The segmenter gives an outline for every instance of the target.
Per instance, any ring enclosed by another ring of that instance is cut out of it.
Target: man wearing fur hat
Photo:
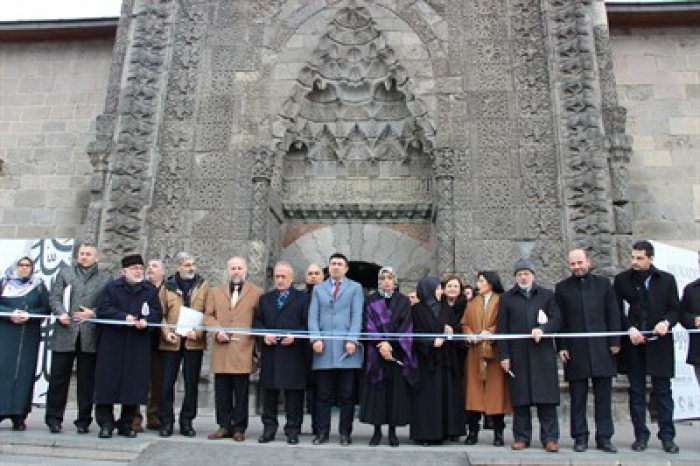
[[[529,260],[521,259],[515,265],[514,270],[516,285],[501,296],[497,325],[497,334],[524,334],[530,337],[498,341],[499,358],[503,369],[510,377],[510,395],[513,408],[513,450],[521,450],[529,447],[532,435],[531,407],[535,405],[540,425],[540,440],[546,451],[553,453],[558,451],[559,430],[557,410],[560,400],[557,360],[554,340],[542,336],[546,334],[558,332],[561,320],[560,313],[552,290],[537,285],[534,281],[534,266]]]
[[[95,378],[96,419],[100,427],[99,438],[110,438],[116,426],[120,435],[133,438],[137,435],[133,428],[133,420],[139,405],[147,403],[150,369],[150,351],[151,338],[147,329],[149,323],[158,323],[161,319],[161,307],[157,288],[144,280],[144,260],[139,254],[133,254],[122,258],[122,276],[106,285],[96,313],[98,319],[114,320],[114,324],[100,323],[100,336],[97,348],[97,360]],[[122,405],[121,418],[115,423],[113,407],[117,402]]]

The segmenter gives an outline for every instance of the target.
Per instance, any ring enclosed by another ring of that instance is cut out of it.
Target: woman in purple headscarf
[[[399,443],[396,433],[396,427],[408,425],[410,421],[410,388],[417,380],[417,362],[413,351],[411,307],[409,299],[396,289],[397,279],[395,272],[391,267],[382,267],[379,272],[378,290],[369,296],[365,311],[365,332],[376,335],[376,339],[367,341],[363,383],[361,395],[360,422],[374,425],[374,433],[369,442],[369,446],[377,446],[382,438],[381,426],[387,424],[389,445],[396,447]],[[400,337],[388,335],[393,333],[405,335]]]
[[[439,444],[446,440],[454,440],[465,434],[465,416],[461,367],[464,361],[460,358],[462,343],[449,338],[454,333],[459,333],[461,329],[458,317],[446,303],[440,301],[442,290],[439,280],[434,277],[425,277],[418,283],[417,294],[420,301],[412,309],[414,334],[429,334],[422,337],[416,336],[414,340],[420,373],[420,377],[412,401],[412,418],[410,430],[411,439],[425,446]]]

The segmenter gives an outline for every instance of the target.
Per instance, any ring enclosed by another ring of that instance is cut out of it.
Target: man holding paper
[[[306,336],[309,297],[307,293],[293,288],[294,272],[290,264],[280,261],[273,269],[275,289],[261,296],[255,314],[253,327],[258,330],[271,332],[260,337],[261,351],[260,377],[259,382],[263,392],[263,403],[262,420],[264,427],[262,436],[258,439],[259,443],[273,442],[278,426],[277,416],[279,395],[280,391],[284,391],[286,422],[284,429],[288,444],[293,445],[298,444],[303,417],[303,403],[307,372],[307,356],[308,340]],[[290,330],[288,335],[279,333]]]
[[[163,379],[161,395],[159,402],[160,437],[168,437],[173,434],[174,418],[174,392],[178,373],[182,364],[185,393],[179,417],[180,434],[193,438],[196,434],[192,424],[197,413],[198,385],[206,342],[206,334],[201,328],[204,309],[210,285],[202,276],[197,274],[195,260],[188,252],[180,252],[175,257],[176,273],[166,280],[159,294],[164,307],[160,341],[163,363]]]
[[[503,370],[510,375],[510,395],[513,408],[513,450],[521,450],[529,447],[532,435],[531,407],[535,405],[540,423],[540,440],[546,451],[553,453],[558,451],[559,430],[557,408],[560,402],[560,396],[556,350],[552,339],[542,337],[546,334],[558,332],[561,320],[559,309],[555,300],[554,291],[535,284],[534,267],[530,260],[521,259],[514,266],[516,285],[502,295],[497,322],[497,334],[519,334],[522,338],[498,340],[499,357]]]

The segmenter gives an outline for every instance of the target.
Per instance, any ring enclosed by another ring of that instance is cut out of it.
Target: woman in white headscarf
[[[14,265],[7,270],[4,277],[0,281],[0,312],[11,315],[0,315],[0,421],[11,418],[13,430],[22,431],[26,429],[25,420],[31,409],[39,345],[41,338],[41,326],[43,319],[29,318],[30,314],[48,315],[50,312],[48,300],[48,292],[41,279],[35,276],[33,263],[30,258],[25,256],[16,261]]]

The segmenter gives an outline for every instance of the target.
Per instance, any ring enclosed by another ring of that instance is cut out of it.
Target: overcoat
[[[551,338],[543,338],[537,343],[530,337],[498,341],[499,360],[510,359],[513,376],[509,380],[511,402],[513,406],[524,406],[540,404],[559,404],[560,398],[557,358],[554,342]],[[560,328],[561,316],[552,290],[533,284],[530,298],[526,297],[525,292],[516,285],[501,296],[497,327],[497,334],[530,334],[534,328],[541,328],[545,334],[557,332]],[[540,310],[547,316],[546,324],[537,323]]]
[[[148,328],[140,330],[131,325],[121,325],[99,324],[99,332],[95,376],[95,404],[108,404],[137,405],[146,404],[148,396],[150,373],[151,336]],[[145,281],[138,284],[129,284],[123,276],[107,284],[96,312],[99,319],[109,319],[117,321],[125,321],[128,315],[144,319],[149,323],[159,323],[161,319],[161,306],[157,288]],[[148,312],[145,316],[144,303],[148,304]]]
[[[323,340],[323,351],[319,354],[313,353],[312,370],[329,369],[361,369],[363,362],[363,351],[357,336],[361,333],[364,301],[364,294],[360,284],[350,279],[346,278],[341,281],[340,289],[335,300],[333,296],[334,284],[331,280],[326,280],[313,288],[308,320],[309,335],[311,343],[318,340]],[[358,346],[353,354],[345,357],[345,345],[348,341],[356,343]],[[347,335],[346,338],[323,339],[322,332],[327,332],[340,337]]]
[[[689,284],[684,288],[683,297],[680,304],[682,324],[688,329],[693,329],[697,330],[698,328],[695,324],[696,317],[700,316],[700,279]],[[700,333],[689,333],[689,348],[687,358],[687,363],[696,366],[700,365]]]
[[[667,320],[671,328],[679,322],[679,290],[674,276],[657,268],[652,265],[646,293],[642,287],[635,283],[633,270],[624,271],[615,277],[614,287],[622,314],[622,322],[623,330],[628,330],[633,326],[640,330],[651,331],[660,321]],[[675,352],[672,331],[666,335],[647,342],[641,346],[646,362],[646,375],[657,377],[673,378],[675,373]],[[640,352],[636,351],[629,338],[624,336],[621,341],[621,350],[618,360],[618,368],[621,373],[628,373],[631,367],[641,367]]]
[[[2,316],[0,320],[0,416],[24,416],[31,411],[33,393],[40,340],[42,320],[38,319],[32,319],[20,324],[13,323],[10,318]],[[46,315],[50,313],[48,301],[48,292],[42,282],[24,296],[8,297],[0,297],[0,312],[11,313],[17,309],[24,310],[31,314],[39,314]]]
[[[228,281],[209,290],[205,307],[204,325],[208,327],[227,327],[249,329],[252,325],[255,308],[258,304],[262,291],[259,287],[248,281],[243,282],[235,307],[231,308],[231,293],[230,284]],[[254,337],[250,335],[234,334],[230,343],[220,343],[214,337],[210,367],[213,374],[250,374],[255,371],[254,362]],[[216,329],[212,329],[212,333],[216,333]]]
[[[562,318],[561,332],[578,333],[621,331],[621,315],[611,282],[607,278],[592,274],[582,277],[571,276],[555,285],[555,296]],[[617,362],[609,347],[620,347],[620,336],[576,338],[561,338],[557,340],[558,350],[568,350],[570,358],[564,366],[565,380],[578,380],[596,377],[611,377],[617,375]]]
[[[113,278],[108,271],[99,269],[97,263],[84,271],[79,265],[61,267],[50,290],[50,305],[53,315],[58,316],[66,313],[71,316],[83,306],[93,310],[97,308],[104,288]],[[75,351],[76,340],[80,334],[81,351],[87,353],[95,353],[97,348],[97,325],[89,322],[79,323],[71,319],[70,324],[66,326],[57,321],[53,324],[53,330],[50,342],[50,348],[57,352],[71,352]],[[70,286],[70,308],[65,310],[64,301],[64,295]]]
[[[166,338],[167,334],[176,332],[181,307],[184,306],[182,292],[179,288],[176,281],[175,276],[171,276],[163,285],[160,289],[160,298],[163,305],[163,316],[162,323],[168,326],[160,327],[160,336],[159,349],[166,351],[179,351],[184,340],[186,350],[197,350],[202,351],[206,349],[206,332],[199,330],[196,331],[197,337],[194,341],[188,338],[180,338],[174,343],[169,342]],[[196,275],[194,287],[191,291],[190,303],[189,307],[203,313],[205,308],[206,300],[210,287],[209,283],[203,279],[200,275]]]
[[[266,345],[261,338],[259,342],[261,350],[259,386],[264,389],[305,389],[308,359],[308,339],[296,337],[291,345],[282,346],[278,341],[277,345]],[[279,291],[273,290],[261,296],[254,316],[253,327],[259,330],[288,330],[305,332],[307,328],[308,306],[309,298],[306,292],[290,288],[288,296],[282,307],[278,308]]]
[[[467,411],[483,412],[490,415],[509,413],[511,408],[506,375],[500,366],[497,355],[497,346],[495,341],[482,340],[471,346],[467,354],[464,367],[465,377],[465,404]],[[485,330],[493,334],[497,332],[497,318],[499,310],[500,298],[499,294],[493,293],[486,306],[484,296],[479,295],[469,301],[461,320],[462,332],[466,334],[478,334]]]

